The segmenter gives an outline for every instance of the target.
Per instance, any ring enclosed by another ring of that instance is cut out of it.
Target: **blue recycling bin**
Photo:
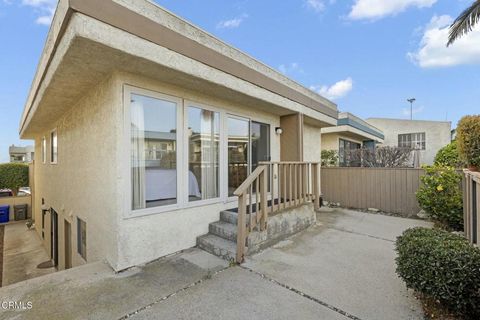
[[[8,206],[0,206],[0,223],[5,223],[9,222],[9,208],[11,208],[7,205]]]

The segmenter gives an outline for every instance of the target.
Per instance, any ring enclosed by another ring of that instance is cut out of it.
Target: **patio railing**
[[[239,263],[243,262],[246,248],[246,242],[249,234],[257,227],[262,231],[267,229],[268,214],[273,214],[282,210],[301,205],[313,201],[315,210],[320,209],[320,163],[314,162],[261,162],[259,165],[235,191],[234,195],[238,197],[237,249],[236,252],[236,261]]]
[[[480,210],[480,173],[467,170],[464,170],[463,188],[464,206],[464,227],[465,235],[469,240],[473,244],[479,245],[480,239],[480,216],[479,218]]]

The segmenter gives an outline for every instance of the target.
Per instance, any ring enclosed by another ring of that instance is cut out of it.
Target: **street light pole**
[[[411,111],[411,119],[409,120],[413,120],[413,104],[416,100],[415,98],[406,99],[408,100],[406,101],[410,102],[411,108],[410,107]]]

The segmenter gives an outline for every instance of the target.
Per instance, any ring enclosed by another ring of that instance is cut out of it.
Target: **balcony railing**
[[[234,195],[238,197],[238,212],[236,261],[239,263],[243,262],[246,251],[246,242],[249,234],[256,228],[262,231],[266,230],[268,218],[269,214],[274,214],[282,210],[302,205],[308,202],[313,202],[315,210],[320,209],[320,163],[314,162],[261,162],[258,166],[235,191]]]

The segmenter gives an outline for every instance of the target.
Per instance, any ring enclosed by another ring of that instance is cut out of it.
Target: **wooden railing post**
[[[237,239],[236,262],[238,263],[243,263],[245,254],[246,230],[246,198],[245,193],[238,196],[238,211],[237,234]]]
[[[260,230],[262,231],[266,230],[267,225],[268,213],[267,207],[268,205],[268,198],[267,194],[268,192],[267,187],[268,181],[267,170],[265,170],[260,174],[259,181],[260,179],[260,184],[261,210],[256,214],[261,214],[260,226]],[[257,207],[258,205],[258,200],[257,202]],[[272,204],[273,207],[273,202]],[[272,200],[273,201],[273,197]]]

